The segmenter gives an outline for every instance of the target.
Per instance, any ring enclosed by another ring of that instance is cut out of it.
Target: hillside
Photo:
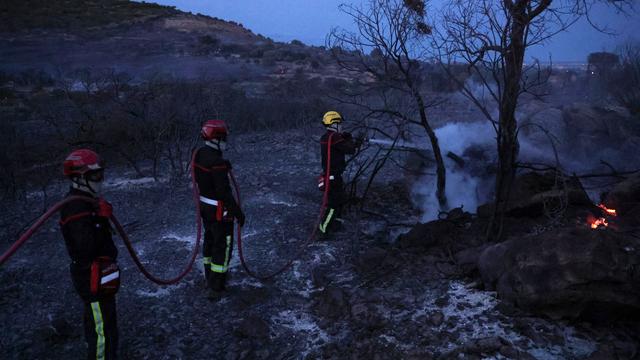
[[[56,74],[84,68],[110,68],[130,73],[138,77],[151,74],[164,73],[182,77],[201,77],[203,73],[215,78],[255,79],[265,75],[292,76],[297,68],[301,67],[308,73],[335,73],[333,67],[323,68],[322,64],[327,64],[328,56],[323,49],[307,46],[294,40],[291,44],[277,43],[270,39],[254,33],[237,23],[207,16],[179,11],[174,8],[155,4],[126,1],[90,1],[70,0],[57,2],[9,0],[0,4],[0,56],[3,60],[0,66],[0,72],[13,73],[34,69]]]

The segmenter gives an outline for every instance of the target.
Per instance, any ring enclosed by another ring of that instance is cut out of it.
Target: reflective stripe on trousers
[[[228,269],[229,260],[231,247],[231,237],[229,234],[226,238],[226,244],[225,257],[224,264],[222,264],[222,265],[211,262],[211,271],[218,273],[226,273]]]
[[[96,360],[105,360],[105,343],[104,326],[102,314],[100,307],[99,302],[92,302],[91,305],[94,323],[95,323],[95,331],[97,336],[96,353]]]
[[[319,228],[322,233],[325,233],[327,229],[327,227],[330,222],[333,215],[335,211],[333,208],[330,208],[328,214],[323,223],[319,225]]]

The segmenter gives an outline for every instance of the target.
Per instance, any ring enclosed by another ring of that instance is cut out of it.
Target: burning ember
[[[606,227],[609,225],[606,219],[604,218],[600,218],[596,219],[594,218],[589,220],[591,228],[594,229],[596,229],[601,226]]]
[[[598,207],[605,211],[608,215],[613,216],[617,216],[617,213],[615,209],[611,209],[607,208],[604,204],[599,204]]]
[[[597,218],[593,216],[588,216],[587,221],[592,229],[605,228],[609,226],[609,223],[605,217],[601,217]],[[607,208],[604,204],[599,204],[598,207],[604,211],[605,216],[610,217],[614,217],[618,215],[615,209],[611,209]]]

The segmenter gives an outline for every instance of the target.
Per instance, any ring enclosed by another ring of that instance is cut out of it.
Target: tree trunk
[[[446,171],[443,159],[439,145],[437,136],[431,127],[427,123],[426,126],[423,122],[423,126],[429,137],[434,155],[436,163],[437,185],[437,189],[436,194],[441,209],[446,210],[447,204],[447,200],[445,191],[446,189]]]
[[[438,139],[433,129],[429,123],[426,114],[424,102],[421,95],[416,91],[414,91],[414,97],[415,97],[419,107],[419,111],[422,125],[429,138],[436,163],[437,185],[436,195],[439,203],[440,209],[446,210],[447,204],[446,191],[446,171],[441,151],[439,145]]]
[[[503,234],[503,227],[504,217],[508,206],[511,188],[515,177],[517,159],[519,151],[519,145],[517,137],[517,121],[515,114],[519,95],[525,46],[526,18],[524,6],[516,6],[511,10],[512,20],[510,39],[510,43],[504,56],[505,68],[505,83],[502,94],[502,100],[499,106],[500,113],[499,118],[499,129],[497,140],[499,161],[496,182],[496,193],[494,213],[488,227],[487,236],[490,241],[501,241]]]

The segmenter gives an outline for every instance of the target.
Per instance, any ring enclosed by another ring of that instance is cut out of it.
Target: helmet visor
[[[84,175],[86,179],[86,180],[94,182],[102,182],[104,179],[104,172],[103,168],[98,170],[89,171]]]

